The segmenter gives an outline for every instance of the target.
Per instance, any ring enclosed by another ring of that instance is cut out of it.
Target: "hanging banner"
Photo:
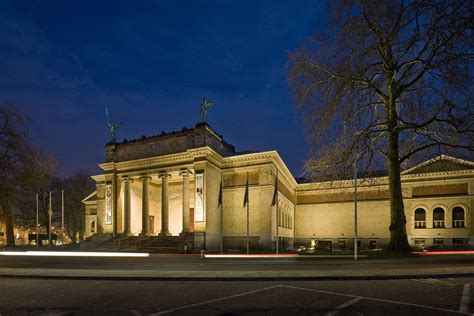
[[[105,190],[105,198],[106,196],[105,205],[105,223],[108,224],[112,224],[112,185],[106,185]]]
[[[195,221],[198,222],[203,222],[204,220],[204,198],[203,194],[204,178],[204,174],[202,173],[196,173],[196,182],[195,207]]]

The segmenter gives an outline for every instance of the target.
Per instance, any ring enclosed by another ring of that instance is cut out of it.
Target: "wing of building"
[[[86,236],[108,234],[116,237],[131,236],[157,236],[165,240],[181,238],[192,242],[194,248],[219,249],[222,241],[224,248],[244,248],[247,240],[247,209],[248,213],[249,242],[253,249],[273,249],[278,235],[280,248],[290,248],[296,245],[312,246],[317,242],[324,242],[334,249],[350,248],[354,241],[354,180],[308,183],[298,183],[276,151],[239,153],[207,124],[198,124],[195,128],[119,143],[106,144],[106,162],[100,165],[104,173],[93,177],[97,184],[97,190],[84,199],[86,214]],[[402,174],[403,190],[409,240],[412,245],[420,247],[434,245],[474,245],[474,162],[442,155],[406,170]],[[388,182],[386,177],[359,179],[358,229],[361,249],[381,248],[389,241],[390,213],[388,195]],[[278,172],[278,203],[274,206],[275,176]],[[243,202],[248,178],[248,208]]]

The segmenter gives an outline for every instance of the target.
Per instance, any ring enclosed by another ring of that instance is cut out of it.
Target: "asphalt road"
[[[216,282],[188,282],[80,280],[38,280],[1,278],[0,283],[0,315],[143,315],[147,314],[194,315],[288,315],[292,314],[323,315],[451,315],[474,313],[474,278],[352,281],[243,282],[238,281]]]
[[[351,259],[312,259],[308,258],[268,259],[209,259],[201,260],[198,255],[155,255],[145,258],[96,258],[74,257],[21,257],[0,256],[0,268],[43,269],[70,269],[99,270],[104,269],[109,270],[114,269],[118,270],[149,271],[155,270],[166,271],[224,271],[228,270],[237,271],[264,271],[269,269],[282,271],[303,270],[311,271],[315,269],[322,270],[345,269],[359,270],[374,269],[406,268],[443,267],[474,267],[474,255],[446,256],[423,256],[414,258],[361,260],[355,261]]]

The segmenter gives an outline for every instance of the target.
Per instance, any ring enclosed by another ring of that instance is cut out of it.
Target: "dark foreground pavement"
[[[0,278],[0,315],[162,315],[166,314],[175,315],[334,315],[451,315],[468,314],[474,312],[474,291],[471,287],[474,282],[474,278],[454,278],[442,279],[339,281],[279,281],[265,282],[243,281],[182,281],[178,282],[154,281],[73,280],[37,280]]]
[[[201,281],[210,280],[217,281],[222,280],[237,281],[246,280],[250,281],[293,280],[330,280],[401,279],[424,278],[463,277],[474,277],[474,255],[438,256],[423,256],[414,258],[365,260],[304,258],[256,259],[209,259],[201,260],[199,256],[191,255],[152,255],[146,258],[100,258],[68,257],[18,257],[0,256],[0,277],[65,279],[114,280],[152,280],[159,281],[176,280]]]

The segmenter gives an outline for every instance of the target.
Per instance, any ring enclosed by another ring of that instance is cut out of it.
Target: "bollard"
[[[206,251],[205,250],[201,250],[200,255],[201,253],[200,258],[201,260],[205,259],[205,253]]]

